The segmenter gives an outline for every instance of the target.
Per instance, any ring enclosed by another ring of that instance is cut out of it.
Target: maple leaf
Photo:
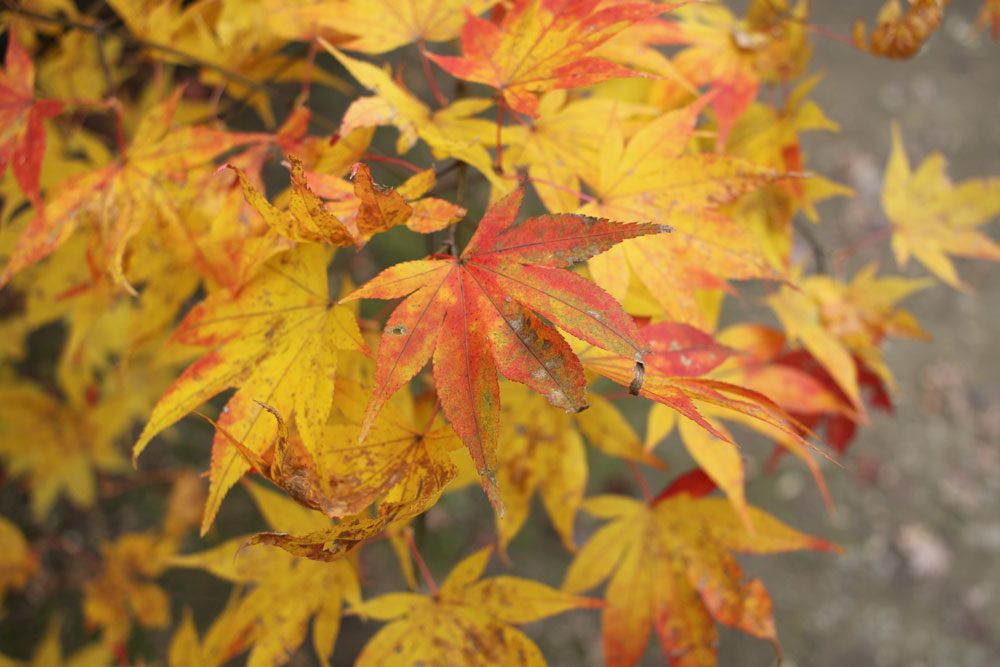
[[[599,601],[564,593],[534,581],[507,576],[480,579],[493,549],[488,547],[471,555],[456,565],[438,591],[432,596],[409,593],[390,593],[352,606],[349,612],[367,618],[390,622],[378,631],[364,647],[357,662],[360,667],[382,665],[438,664],[457,660],[470,665],[493,665],[500,664],[545,665],[538,646],[512,625],[527,623],[569,610],[600,606]]]
[[[400,4],[394,0],[336,0],[316,3],[293,11],[302,19],[314,22],[318,28],[334,28],[353,36],[342,43],[344,49],[372,54],[384,53],[411,43],[448,41],[457,36],[463,23],[463,10],[470,14],[479,14],[496,4],[498,0],[418,0]]]
[[[706,97],[686,107],[663,114],[639,130],[626,144],[617,123],[608,127],[598,156],[581,171],[581,178],[593,193],[593,198],[579,212],[621,220],[644,219],[672,226],[672,235],[633,240],[589,261],[592,278],[619,300],[624,300],[632,272],[647,287],[668,318],[707,328],[706,318],[694,297],[694,289],[724,287],[727,279],[781,278],[768,262],[752,235],[717,211],[719,207],[780,177],[776,171],[736,157],[711,154],[684,155]]]
[[[200,177],[209,178],[211,162],[215,156],[236,146],[257,139],[255,135],[232,133],[193,126],[172,128],[171,121],[184,90],[179,88],[175,93],[145,114],[136,129],[126,153],[110,164],[68,179],[54,196],[48,197],[45,205],[24,229],[7,264],[0,273],[0,288],[16,273],[46,257],[62,244],[82,225],[99,238],[104,269],[113,276],[117,284],[130,289],[124,275],[123,260],[128,243],[148,221],[177,215],[166,184],[171,182],[192,184]]]
[[[112,644],[123,642],[128,639],[134,617],[141,627],[164,628],[170,624],[170,601],[166,591],[151,581],[167,569],[167,561],[173,550],[173,545],[162,540],[152,532],[124,534],[114,541],[101,543],[102,571],[85,585],[83,609],[88,625],[102,627],[106,641]]]
[[[79,649],[69,656],[65,656],[61,644],[62,616],[56,611],[51,616],[42,638],[33,650],[30,661],[14,660],[0,653],[0,666],[5,667],[87,667],[101,665],[114,664],[114,658],[106,645],[100,641],[94,641]]]
[[[853,36],[855,45],[861,49],[882,57],[898,59],[909,58],[916,54],[928,38],[940,25],[944,12],[951,0],[910,0],[905,12],[898,0],[888,0],[880,10],[876,20],[876,25],[867,39],[864,21],[860,18],[854,23]]]
[[[359,128],[393,124],[401,132],[396,144],[397,153],[404,154],[420,139],[427,143],[436,159],[451,157],[471,165],[486,177],[498,192],[505,193],[513,189],[514,181],[498,176],[493,167],[493,161],[483,144],[483,140],[494,137],[496,125],[488,121],[471,117],[492,106],[491,100],[471,98],[458,100],[435,112],[393,80],[390,74],[376,65],[349,57],[320,38],[319,43],[344,66],[357,81],[377,95],[356,99],[344,114],[339,133],[345,135]]]
[[[562,269],[597,254],[628,238],[662,232],[661,225],[623,224],[577,215],[545,215],[513,225],[524,194],[523,186],[491,207],[460,257],[443,256],[399,264],[384,271],[343,300],[370,298],[390,299],[409,295],[394,311],[387,322],[378,351],[375,385],[360,431],[360,440],[366,438],[374,419],[390,396],[408,382],[433,355],[435,384],[446,416],[470,451],[494,503],[499,392],[497,371],[546,395],[553,405],[575,413],[585,407],[583,369],[560,334],[533,311],[574,335],[640,362],[644,348],[634,324],[611,297],[582,277]]]
[[[352,605],[360,602],[360,586],[355,565],[347,559],[329,563],[299,558],[279,549],[245,548],[247,537],[237,537],[207,551],[173,557],[169,563],[175,567],[203,569],[224,580],[254,587],[237,601],[232,602],[227,623],[249,630],[238,644],[241,651],[251,646],[248,665],[272,665],[286,663],[293,652],[307,637],[309,621],[313,617],[313,645],[323,665],[327,665],[339,631],[342,607],[345,600]],[[246,485],[265,519],[272,529],[304,532],[328,526],[329,522],[321,515],[303,508],[282,495],[255,484]],[[291,598],[297,601],[293,609],[286,604]]]
[[[423,196],[437,184],[433,169],[421,170],[394,189],[372,184],[368,167],[359,163],[355,168],[354,183],[329,174],[306,172],[306,183],[318,195],[328,200],[325,204],[326,210],[349,222],[358,219],[368,219],[371,227],[388,227],[405,222],[408,228],[419,233],[428,233],[445,228],[463,218],[468,210],[442,199]]]
[[[585,436],[591,446],[609,456],[640,462],[658,469],[666,468],[666,464],[645,450],[630,424],[612,404],[599,395],[589,395],[589,409],[570,415],[552,411],[544,397],[519,384],[505,382],[502,388],[504,396],[500,425],[497,484],[503,491],[504,511],[496,516],[498,544],[501,555],[530,517],[532,498],[537,490],[544,508],[563,544],[570,551],[575,551],[573,532],[574,521],[585,491],[588,474],[586,449],[581,436]]]
[[[510,541],[522,528],[530,513],[532,496],[537,488],[544,507],[565,547],[574,551],[573,526],[577,511],[583,499],[587,480],[586,451],[582,440],[569,415],[552,411],[543,397],[519,385],[503,388],[506,398],[501,415],[500,441],[503,445],[499,452],[497,483],[503,491],[504,513],[496,518],[499,549],[505,550]]]
[[[673,30],[663,30],[654,35],[654,43],[667,44],[678,43],[690,44],[673,58],[673,65],[682,76],[696,85],[707,85],[712,95],[711,104],[717,119],[719,148],[726,145],[729,133],[739,118],[755,99],[762,81],[784,82],[805,68],[810,52],[803,25],[808,15],[808,2],[800,0],[792,10],[784,0],[754,1],[748,9],[746,19],[739,19],[725,6],[710,4],[691,5],[677,10],[678,19]],[[663,85],[670,88],[683,88],[667,80]]]
[[[5,174],[8,164],[11,164],[14,175],[22,190],[36,208],[40,208],[42,203],[39,188],[39,177],[46,141],[43,121],[62,112],[63,104],[55,100],[39,100],[34,96],[35,68],[30,56],[21,45],[14,30],[9,30],[4,71],[0,71],[0,142],[0,178]]]
[[[614,122],[628,122],[641,114],[652,115],[655,110],[650,107],[629,104],[617,99],[599,98],[570,99],[565,90],[552,90],[542,94],[539,100],[539,116],[527,127],[519,125],[504,128],[503,138],[511,143],[503,152],[504,163],[514,167],[527,166],[529,178],[542,201],[550,212],[574,211],[579,207],[581,187],[579,173],[596,161],[607,127]]]
[[[768,299],[769,303],[781,321],[790,341],[799,342],[818,361],[823,365],[849,399],[862,421],[867,420],[858,385],[854,355],[878,373],[890,387],[895,387],[895,381],[890,370],[883,360],[879,346],[887,335],[927,340],[927,335],[909,312],[898,307],[896,303],[911,294],[927,287],[927,281],[890,276],[877,278],[875,265],[871,264],[857,273],[849,284],[827,276],[811,276],[800,281],[796,289],[784,287]]]
[[[979,31],[983,29],[987,26],[991,26],[992,38],[996,41],[1000,40],[1000,0],[985,0],[977,16],[974,25],[975,29]]]
[[[693,498],[688,492],[679,492],[662,497],[652,505],[620,496],[599,496],[586,500],[582,508],[593,516],[608,520],[581,549],[568,570],[562,589],[575,594],[591,589],[610,576],[605,595],[606,605],[601,614],[605,659],[610,666],[635,665],[644,653],[651,627],[658,634],[665,659],[675,667],[715,665],[717,636],[713,620],[768,640],[778,647],[769,595],[759,579],[747,579],[730,552],[771,553],[805,549],[838,550],[830,543],[795,531],[759,509],[747,507],[756,531],[749,534],[730,504],[718,498]]]
[[[805,157],[801,147],[800,133],[815,130],[839,131],[839,126],[828,118],[817,104],[805,98],[819,81],[820,76],[813,76],[802,82],[787,98],[782,108],[778,109],[758,102],[747,108],[736,122],[725,145],[729,154],[747,159],[762,166],[769,166],[782,173],[803,173]],[[814,203],[835,196],[851,196],[854,190],[815,174],[805,179],[784,179],[753,192],[731,205],[726,211],[745,228],[753,231],[772,264],[783,270],[788,270],[794,237],[791,231],[794,216],[800,209],[814,222],[819,221]]]
[[[619,3],[602,7],[602,0],[519,0],[504,13],[500,25],[469,14],[462,30],[463,57],[445,56],[427,53],[431,59],[456,78],[488,84],[499,91],[506,105],[513,110],[534,117],[538,115],[538,102],[533,93],[554,88],[569,88],[593,84],[610,78],[642,76],[642,74],[600,58],[585,55],[630,25],[672,9],[673,5],[646,3]]]
[[[293,421],[307,451],[315,452],[330,410],[338,349],[367,350],[352,312],[329,300],[326,275],[327,252],[317,245],[304,245],[270,260],[256,277],[234,295],[222,290],[208,297],[187,315],[172,336],[173,343],[213,348],[176,379],[154,408],[132,451],[135,460],[154,436],[221,391],[234,386],[239,387],[219,417],[218,424],[250,451],[261,454],[273,446],[279,425],[272,417],[261,418],[265,410],[258,401],[264,402],[282,416]],[[211,486],[201,531],[209,528],[224,496],[250,467],[221,431],[214,440],[210,476]]]
[[[97,498],[96,471],[125,472],[128,465],[114,446],[114,438],[130,425],[133,413],[116,400],[104,400],[95,405],[78,405],[66,404],[30,383],[0,385],[0,453],[11,476],[27,477],[33,513],[40,519],[48,514],[61,494],[65,494],[75,506],[85,507],[93,505]]]
[[[220,667],[246,650],[246,642],[254,627],[256,620],[239,606],[239,599],[231,596],[225,607],[213,620],[203,640],[199,640],[198,634],[191,608],[185,608],[181,621],[174,633],[167,652],[166,660],[168,667],[184,667],[195,664],[210,667]]]
[[[327,209],[321,199],[309,188],[302,162],[293,156],[287,155],[291,168],[292,182],[288,211],[282,211],[270,203],[252,184],[243,170],[231,164],[227,166],[236,172],[247,200],[265,219],[271,228],[290,240],[329,244],[342,247],[352,245],[362,247],[374,234],[407,222],[411,216],[412,209],[400,193],[391,188],[384,188],[374,185],[368,166],[358,163],[351,172],[354,177],[354,193],[360,203],[352,220],[342,220]]]
[[[27,581],[37,569],[38,563],[37,557],[32,553],[24,536],[19,527],[5,517],[0,516],[0,544],[4,545],[3,551],[0,555],[0,604],[4,599],[8,590],[13,589],[22,589]]]
[[[387,406],[373,425],[372,433],[362,446],[357,445],[359,428],[356,424],[363,414],[367,394],[358,384],[340,378],[334,402],[341,414],[357,417],[354,424],[333,424],[326,427],[312,452],[305,449],[300,440],[291,440],[284,419],[273,407],[261,404],[277,421],[277,440],[269,456],[258,454],[241,443],[225,429],[215,424],[219,432],[234,446],[249,465],[303,506],[318,510],[332,518],[357,514],[381,497],[407,507],[401,517],[396,511],[391,518],[397,520],[419,513],[434,503],[444,488],[458,473],[446,452],[462,445],[450,427],[432,419],[422,432],[416,429],[401,415]]]
[[[167,510],[160,530],[123,534],[114,541],[101,543],[101,572],[85,584],[83,609],[87,624],[102,627],[106,642],[112,645],[124,643],[128,638],[134,617],[142,627],[161,628],[170,623],[170,603],[168,594],[152,581],[167,569],[169,560],[176,551],[187,530],[198,522],[198,509],[203,499],[202,483],[199,474],[189,470],[180,473],[176,478],[167,501]]]
[[[913,172],[906,155],[898,125],[892,124],[892,149],[886,171],[882,194],[883,207],[893,227],[892,242],[893,252],[900,267],[905,266],[911,254],[944,282],[958,289],[970,289],[960,279],[948,254],[1000,261],[1000,245],[974,229],[1000,213],[1000,178],[972,179],[954,185],[945,173],[946,161],[943,155],[937,152],[931,154]]]
[[[717,379],[694,377],[712,370],[726,359],[726,353],[708,335],[678,323],[661,323],[644,327],[643,334],[652,352],[646,355],[645,370],[640,376],[633,373],[626,359],[582,345],[574,347],[586,368],[629,388],[630,392],[656,401],[691,421],[691,425],[682,425],[682,434],[688,450],[709,475],[729,496],[749,527],[750,520],[743,492],[743,466],[734,442],[728,431],[701,412],[707,408],[716,416],[738,416],[759,422],[803,445],[802,427],[773,401],[756,391]],[[653,446],[673,428],[673,416],[658,424],[648,443]],[[706,432],[701,434],[694,424]]]

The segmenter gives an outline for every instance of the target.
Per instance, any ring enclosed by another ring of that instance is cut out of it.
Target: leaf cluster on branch
[[[788,526],[747,502],[747,456],[730,425],[749,428],[807,466],[829,505],[821,462],[842,455],[871,408],[891,410],[895,380],[881,353],[885,337],[928,338],[900,301],[934,282],[866,267],[847,276],[843,260],[858,249],[888,239],[900,269],[913,257],[950,288],[965,289],[952,257],[1000,260],[1000,247],[977,229],[1000,213],[1000,178],[950,182],[940,153],[912,168],[895,124],[884,184],[882,232],[836,252],[831,274],[814,232],[818,203],[853,191],[810,170],[800,135],[840,129],[809,96],[820,79],[809,74],[813,34],[852,41],[810,22],[809,0],[753,0],[742,17],[721,2],[602,0],[104,0],[26,0],[0,9],[6,47],[0,85],[0,454],[4,475],[27,494],[20,515],[0,519],[0,593],[57,585],[45,567],[61,553],[78,561],[64,583],[80,592],[86,629],[100,636],[65,661],[53,619],[30,664],[130,664],[151,658],[173,665],[220,665],[248,651],[250,665],[284,664],[309,636],[320,663],[329,664],[345,614],[385,623],[356,654],[358,664],[545,664],[540,648],[519,625],[572,610],[598,610],[604,659],[610,665],[636,665],[654,632],[669,665],[714,666],[719,623],[779,645],[769,592],[732,554],[839,548]],[[887,1],[868,36],[859,18],[852,43],[874,56],[910,58],[940,25],[949,2]],[[492,552],[511,568],[510,545],[531,519],[535,491],[559,541],[573,557],[560,588],[508,574],[485,575]],[[439,586],[417,547],[448,532],[451,495],[494,516]],[[161,574],[194,567],[235,585],[210,622],[197,608],[175,622]],[[142,530],[101,519],[116,502],[168,482],[172,491],[152,493],[163,520]],[[748,280],[762,284],[779,328],[750,319],[721,326],[723,310]],[[252,497],[267,530],[234,537],[230,492],[239,486]],[[633,477],[634,485],[595,487],[592,450]],[[663,477],[665,440],[675,431],[694,468]],[[395,550],[402,573],[374,574],[370,558],[383,540]],[[979,22],[998,33],[1000,4],[986,0]],[[67,515],[87,528],[66,533]],[[187,533],[199,523],[203,546]]]

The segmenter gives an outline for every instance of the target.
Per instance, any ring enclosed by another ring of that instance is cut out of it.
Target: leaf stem
[[[635,479],[644,501],[650,504],[653,500],[653,495],[647,481],[636,463],[627,459],[625,462],[631,473]]]
[[[309,45],[300,95],[297,103],[305,103],[309,98],[311,87],[311,82],[312,72],[318,47],[318,44],[314,39]]]
[[[832,254],[832,261],[836,275],[842,275],[844,264],[850,257],[864,249],[876,244],[891,236],[893,229],[890,225],[878,229],[857,241],[847,246],[835,250]]]
[[[441,400],[442,399],[438,398],[426,425],[420,437],[423,438],[428,434],[432,427],[441,407]]]
[[[413,558],[425,581],[432,596],[437,596],[439,591],[426,563],[420,554],[413,539],[412,530],[406,529],[403,534],[404,538]]]
[[[439,107],[443,107],[447,106],[447,101],[437,84],[430,62],[426,55],[423,40],[420,40],[417,45],[424,74],[428,82],[431,91]]]
[[[535,183],[539,183],[573,195],[584,201],[589,203],[596,202],[597,198],[579,191],[560,184],[548,179],[538,177],[500,174],[503,178],[522,179]]]
[[[503,173],[502,158],[502,133],[503,115],[505,104],[504,98],[501,93],[498,100],[497,126],[496,139],[497,154],[494,169],[498,175]]]
[[[369,153],[365,153],[361,159],[366,160],[376,161],[394,164],[401,166],[415,173],[419,173],[423,171],[421,168],[403,159],[394,157]]]

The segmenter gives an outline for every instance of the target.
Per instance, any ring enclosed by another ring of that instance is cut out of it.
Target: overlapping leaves
[[[662,226],[643,224],[623,224],[577,215],[541,216],[513,225],[524,194],[521,188],[491,207],[462,254],[403,263],[385,270],[347,298],[406,298],[388,318],[378,351],[375,385],[360,431],[361,442],[369,435],[375,417],[389,398],[404,385],[433,357],[435,384],[445,414],[469,450],[494,502],[499,410],[498,372],[545,394],[552,404],[573,413],[585,407],[583,369],[564,339],[539,314],[574,335],[638,362],[645,349],[634,323],[610,296],[578,275],[562,269],[607,249],[625,239],[662,232]]]

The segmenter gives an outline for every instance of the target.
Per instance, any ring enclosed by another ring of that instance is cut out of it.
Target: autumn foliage
[[[811,170],[799,139],[804,132],[839,129],[809,97],[819,79],[808,71],[814,31],[807,0],[754,0],[742,17],[720,2],[635,2],[627,0],[105,0],[25,0],[0,10],[6,52],[0,78],[0,459],[16,513],[0,519],[0,595],[16,596],[62,554],[79,560],[74,589],[90,639],[64,660],[58,619],[51,621],[30,663],[220,665],[244,653],[252,665],[285,664],[300,649],[329,664],[345,614],[374,623],[351,657],[361,664],[545,664],[526,623],[572,610],[599,618],[605,662],[636,665],[655,633],[665,662],[677,666],[715,665],[719,623],[780,646],[766,585],[744,573],[733,554],[840,549],[786,525],[746,500],[747,458],[767,452],[739,448],[751,429],[805,466],[830,505],[819,458],[837,459],[873,409],[891,410],[895,380],[880,351],[886,337],[927,338],[900,301],[930,286],[968,290],[952,260],[957,256],[1000,261],[1000,248],[977,228],[1000,214],[1000,177],[952,183],[939,153],[913,166],[895,124],[883,183],[884,228],[872,242],[887,240],[901,270],[912,257],[933,276],[913,278],[871,265],[851,275],[805,252],[820,201],[853,193]],[[841,40],[876,57],[912,57],[940,25],[949,2],[890,2]],[[529,520],[549,524],[572,559],[557,588],[517,574],[507,549]],[[495,524],[462,541],[464,555],[437,584],[419,549],[447,534],[448,495],[489,509]],[[197,568],[234,585],[208,616],[163,583],[163,574]],[[107,512],[118,497],[156,507],[144,522],[106,520],[84,537],[72,524]],[[691,461],[660,490],[646,482],[666,447],[684,447]],[[592,451],[635,480],[630,489],[587,486]],[[760,318],[720,325],[722,311],[751,280]],[[997,35],[1000,7],[986,0],[979,22]],[[232,508],[250,496],[260,516],[255,529]]]

